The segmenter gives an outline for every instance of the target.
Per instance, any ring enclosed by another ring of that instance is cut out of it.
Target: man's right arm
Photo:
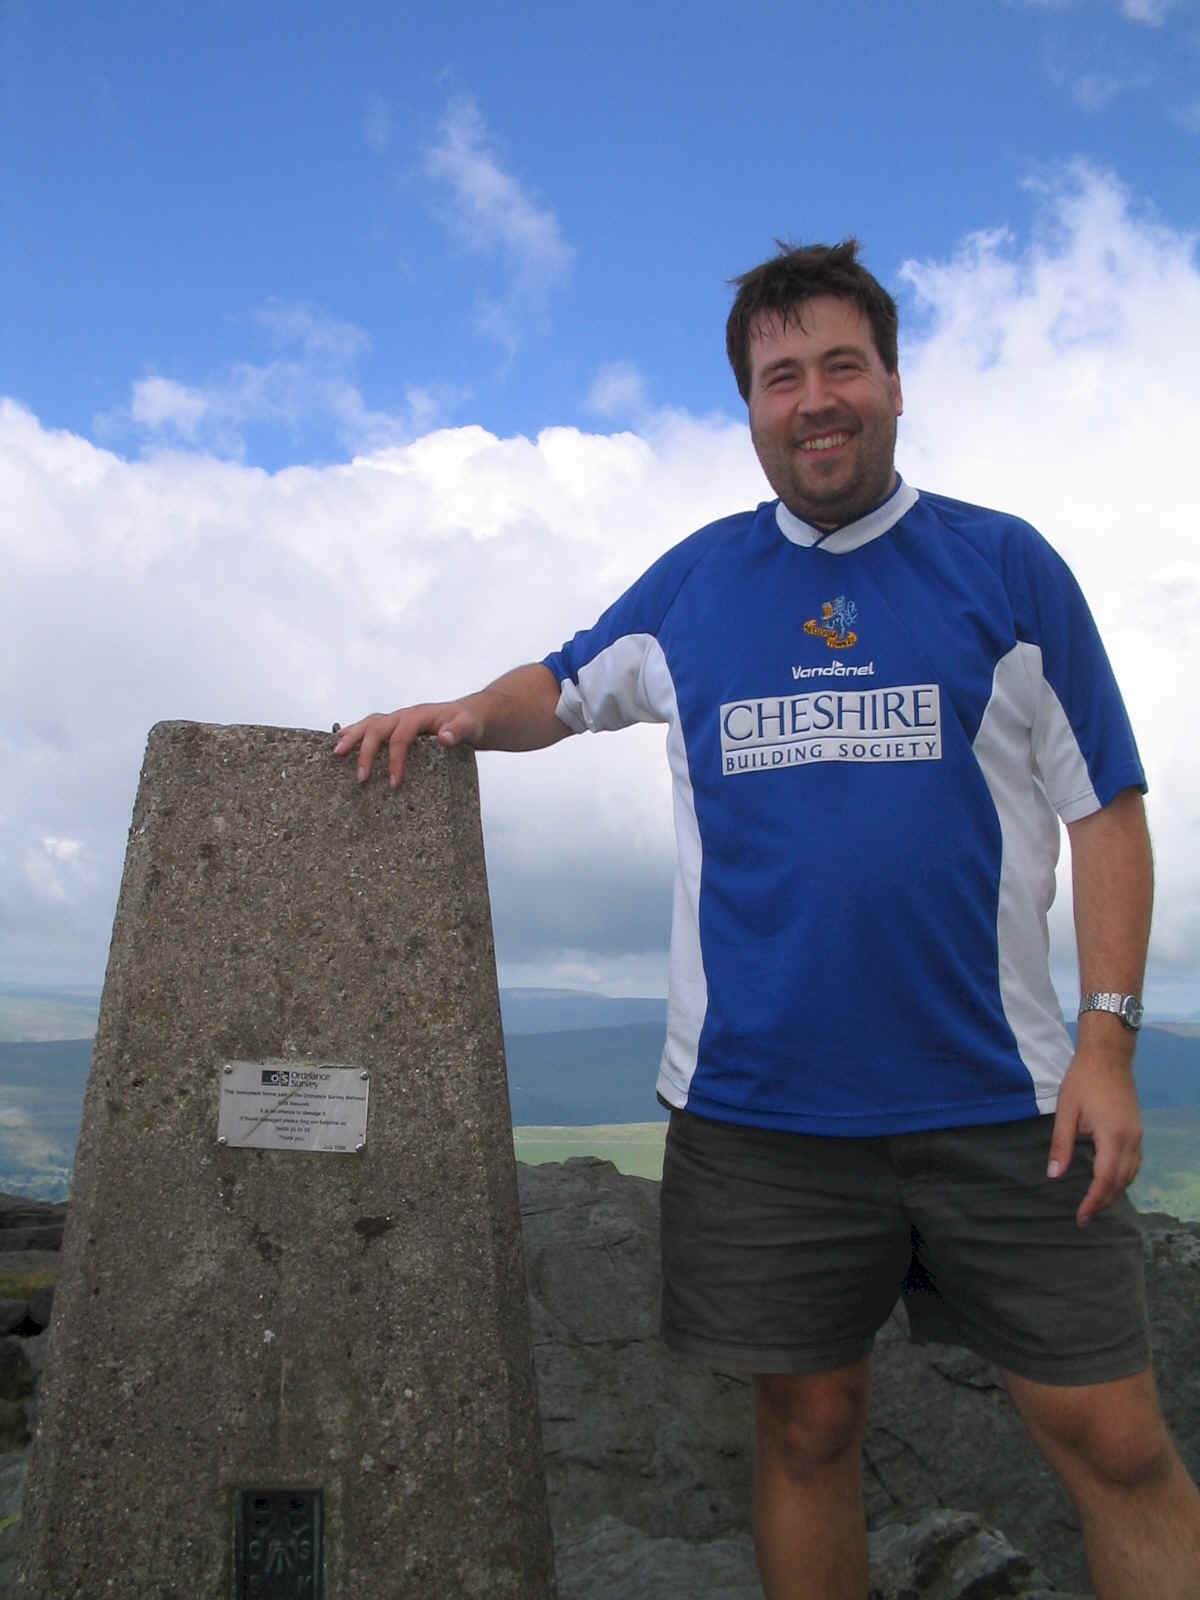
[[[545,748],[574,732],[554,714],[560,695],[559,684],[548,667],[536,662],[513,669],[479,692],[456,701],[411,706],[386,714],[373,714],[340,731],[333,753],[341,757],[358,748],[357,777],[361,783],[370,776],[378,750],[385,744],[389,747],[389,787],[396,788],[400,783],[408,750],[420,734],[434,735],[446,746],[464,743],[478,749],[521,751]]]

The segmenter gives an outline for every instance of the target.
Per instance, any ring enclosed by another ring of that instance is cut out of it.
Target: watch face
[[[1144,1008],[1141,1002],[1133,996],[1126,996],[1122,1002],[1119,1014],[1126,1025],[1135,1030],[1141,1028],[1144,1012]]]

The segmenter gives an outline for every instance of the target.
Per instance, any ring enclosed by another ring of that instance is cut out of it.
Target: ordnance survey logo
[[[851,628],[858,619],[858,610],[856,605],[844,596],[838,596],[833,600],[822,603],[820,623],[815,619],[809,619],[803,625],[803,632],[823,639],[830,650],[852,649],[858,642],[858,636]]]
[[[312,1069],[261,1069],[261,1084],[265,1087],[298,1087],[302,1085],[310,1086],[324,1082],[329,1078],[330,1073]]]
[[[855,691],[830,689],[794,696],[739,700],[720,707],[722,775],[828,762],[883,763],[941,759],[940,691],[937,683]]]

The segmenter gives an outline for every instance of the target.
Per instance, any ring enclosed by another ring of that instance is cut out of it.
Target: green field
[[[516,1160],[529,1164],[565,1161],[572,1156],[595,1156],[612,1162],[622,1173],[659,1180],[662,1174],[663,1148],[667,1122],[628,1124],[544,1127],[517,1127],[513,1129]]]
[[[1200,1107],[1151,1110],[1144,1113],[1145,1133],[1143,1169],[1130,1193],[1139,1210],[1164,1212],[1182,1220],[1200,1221]],[[530,1164],[563,1161],[573,1156],[593,1155],[612,1162],[622,1173],[661,1180],[665,1121],[637,1124],[513,1128],[517,1160]]]

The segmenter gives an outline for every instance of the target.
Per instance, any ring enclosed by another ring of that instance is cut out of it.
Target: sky
[[[861,238],[866,262],[899,299],[904,406],[897,465],[913,484],[1024,515],[1068,558],[1093,606],[1128,701],[1148,771],[1160,888],[1147,993],[1152,1014],[1200,1012],[1200,746],[1189,707],[1200,680],[1200,588],[1193,460],[1200,409],[1200,0],[934,0],[716,4],[613,0],[604,6],[213,0],[194,8],[147,0],[6,0],[0,11],[0,608],[7,645],[0,670],[0,983],[100,986],[144,739],[160,718],[329,728],[375,709],[466,692],[586,626],[654,557],[705,522],[768,498],[723,351],[730,278],[772,253],[775,242]],[[663,993],[673,851],[662,729],[640,728],[525,756],[480,756],[485,832],[501,982]],[[1074,1004],[1068,894],[1052,912],[1054,976]]]

